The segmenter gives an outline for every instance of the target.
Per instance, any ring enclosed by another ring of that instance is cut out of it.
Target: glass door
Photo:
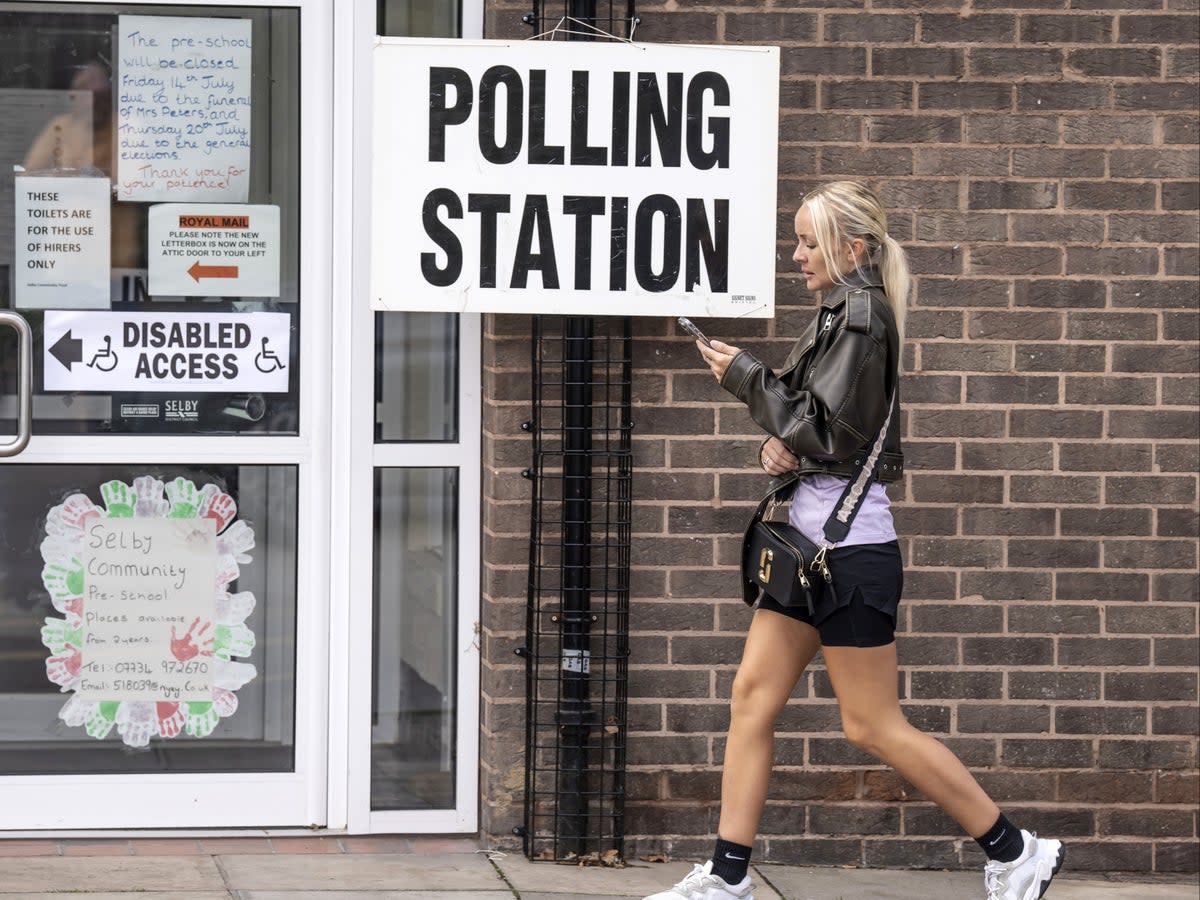
[[[33,436],[21,452],[0,460],[0,831],[309,826],[326,823],[326,628],[329,575],[329,434],[331,183],[329,141],[332,8],[325,0],[287,4],[0,3],[0,308],[29,323]],[[0,446],[19,443],[23,376],[17,331],[0,328]]]

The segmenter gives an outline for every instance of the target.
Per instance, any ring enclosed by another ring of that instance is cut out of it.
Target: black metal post
[[[593,320],[587,317],[568,317],[564,324],[564,408],[563,509],[562,642],[562,697],[557,721],[561,730],[562,758],[558,791],[560,802],[556,839],[567,850],[582,856],[586,851],[588,805],[586,780],[588,737],[595,724],[589,694],[591,606],[592,432]],[[570,17],[594,25],[597,0],[570,0]],[[573,40],[591,40],[590,36],[572,30],[568,37]]]

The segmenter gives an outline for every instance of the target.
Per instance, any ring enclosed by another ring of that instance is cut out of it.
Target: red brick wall
[[[778,314],[773,322],[706,321],[704,329],[778,364],[814,309],[790,265],[790,217],[800,193],[821,180],[859,177],[879,187],[915,272],[903,388],[908,474],[892,491],[908,569],[899,643],[902,699],[909,718],[953,748],[1014,820],[1072,842],[1071,868],[1172,872],[1197,870],[1197,632],[1198,158],[1197,0],[975,0],[682,3],[640,2],[640,40],[781,44]],[[727,704],[748,612],[736,599],[737,533],[765,484],[753,457],[759,437],[745,412],[717,387],[670,319],[636,320],[634,531],[627,852],[701,858],[715,831]],[[778,723],[777,770],[756,855],[763,860],[862,865],[976,866],[983,857],[938,808],[843,741],[826,674],[815,664]],[[522,641],[528,528],[528,440],[518,428],[529,412],[528,318],[492,316],[485,348],[485,440],[483,821],[495,841],[510,840],[522,803],[523,675],[512,648]],[[488,36],[528,36],[519,18],[529,4],[490,3]]]

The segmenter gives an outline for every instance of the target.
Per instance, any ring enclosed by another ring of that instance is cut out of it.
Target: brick
[[[755,11],[747,14],[736,13],[724,15],[725,40],[729,42],[766,42],[777,43],[782,35],[813,35],[817,27],[817,16],[808,13]],[[677,14],[673,12],[669,18],[672,21]]]
[[[1118,476],[1110,476],[1105,479],[1105,502],[1112,504],[1191,504],[1196,498],[1196,478],[1188,476],[1151,475],[1126,477]]]
[[[1200,736],[1200,716],[1192,705],[1179,707],[1157,708],[1152,711],[1152,733],[1156,735],[1177,735]]]
[[[1157,249],[1129,247],[1125,248],[1103,248],[1067,247],[1066,274],[1097,275],[1153,275],[1157,273],[1159,265]]]
[[[998,43],[1003,44],[1012,43],[1016,33],[1016,21],[1013,15],[964,15],[924,14],[919,17],[922,43]]]
[[[1112,16],[1066,15],[1050,15],[1034,14],[1022,16],[1019,33],[1021,42],[1026,43],[1068,44],[1079,43],[1107,43],[1112,39],[1113,29],[1113,20]]]
[[[1110,175],[1114,178],[1196,178],[1200,171],[1200,164],[1194,151],[1156,148],[1157,149],[1115,149],[1109,154]]]
[[[962,509],[963,520],[962,525],[964,535],[1007,535],[1030,536],[1051,536],[1056,532],[1055,511],[1051,509],[1034,509],[1024,508],[975,506]]]
[[[889,834],[895,833],[899,827],[899,810],[887,807],[858,805],[848,806],[828,806],[814,805],[809,807],[809,833],[834,835]]]
[[[1005,430],[1005,414],[1003,410],[932,409],[917,409],[909,411],[913,437],[1002,437]]]
[[[1068,240],[1074,243],[1088,244],[1104,240],[1105,226],[1104,217],[1100,215],[1075,215],[1056,212],[1043,214],[1017,214],[1011,216],[1011,231],[1013,239],[1018,242],[1048,242],[1053,243],[1062,241],[1064,234],[1069,235]]]
[[[1048,410],[1013,410],[1009,413],[1010,421],[1010,433],[1015,437],[1100,437],[1103,416],[1098,411]]]
[[[1100,740],[1100,764],[1102,768],[1121,769],[1179,769],[1188,767],[1191,755],[1189,743],[1184,741],[1149,740],[1143,738],[1136,740]]]
[[[1164,144],[1196,144],[1200,135],[1200,125],[1193,116],[1163,116],[1162,137]],[[1173,161],[1176,166],[1182,169],[1186,167],[1184,161]]]
[[[1015,605],[1008,607],[1009,633],[1096,634],[1100,630],[1100,618],[1098,609],[1088,606],[1060,603],[1052,606],[1034,605]]]
[[[1009,674],[1009,698],[1031,700],[1099,700],[1101,693],[1101,674],[1092,672],[1017,671]]]
[[[869,867],[894,868],[910,865],[913,859],[918,858],[929,865],[941,868],[952,868],[958,864],[958,854],[953,840],[933,841],[925,841],[906,838],[899,840],[864,840],[864,864]]]
[[[909,43],[915,38],[916,17],[909,15],[885,14],[849,14],[831,13],[823,16],[823,40],[828,43],[841,44],[864,43],[874,44],[887,43]]]
[[[805,46],[801,47],[781,47],[781,76],[794,75],[856,75],[865,76],[867,72],[867,49],[862,47],[822,47]],[[757,13],[743,18],[761,19],[763,14]],[[726,27],[728,37],[728,17]]]
[[[1111,412],[1108,433],[1110,437],[1125,438],[1187,438],[1194,439],[1200,435],[1200,424],[1193,413],[1184,411],[1139,411],[1123,409]]]
[[[998,699],[1001,695],[1002,678],[1000,672],[974,672],[960,671],[956,672],[919,670],[911,673],[912,687],[912,697],[919,699],[947,699],[960,698],[983,699]]]
[[[1065,149],[1017,147],[1013,150],[1012,171],[1013,176],[1037,178],[1057,177],[1074,178],[1093,176],[1100,176],[1104,174],[1104,154],[1100,151],[1089,149]]]
[[[879,47],[871,50],[871,74],[875,76],[901,76],[906,75],[961,76],[963,69],[963,50],[948,48],[907,47]]]
[[[1053,445],[1047,442],[1005,441],[1003,442],[964,442],[961,446],[963,470],[993,471],[999,469],[1013,469],[1025,472],[1042,470],[1047,471],[1054,468]]]
[[[1015,502],[1044,502],[1051,501],[1059,505],[1077,503],[1095,504],[1099,502],[1100,494],[1100,478],[1048,475],[1012,475],[1010,479],[1010,501]]]
[[[1054,116],[1014,115],[1000,115],[988,114],[969,115],[965,117],[967,142],[986,144],[996,143],[1019,144],[1057,144],[1059,140],[1058,118]]]
[[[935,539],[913,539],[912,550],[909,557],[912,565],[919,566],[950,567],[970,566],[975,567],[988,567],[1001,565],[1002,559],[1002,547],[1000,542],[995,540],[939,538]]]
[[[1200,870],[1200,845],[1194,840],[1181,842],[1159,841],[1154,844],[1154,871],[1169,873],[1185,873],[1194,874]]]
[[[1171,541],[1159,539],[1151,541],[1127,540],[1104,540],[1104,565],[1109,568],[1170,569],[1195,569],[1197,559],[1195,541]]]
[[[1145,709],[1105,706],[1097,707],[1058,707],[1055,711],[1055,731],[1060,734],[1138,735],[1147,733],[1147,717]]]
[[[1091,443],[1073,443],[1063,442],[1059,448],[1059,469],[1065,472],[1076,471],[1113,471],[1128,472],[1149,471],[1153,464],[1151,444],[1125,443],[1106,442],[1104,454],[1097,454],[1095,445]]]
[[[1064,537],[1089,536],[1151,536],[1151,518],[1149,509],[1109,508],[1093,509],[1065,508],[1060,511],[1061,532]]]
[[[1112,307],[1117,308],[1132,308],[1141,307],[1157,309],[1193,309],[1200,305],[1200,292],[1196,292],[1194,282],[1173,281],[1160,279],[1155,281],[1153,290],[1148,289],[1145,283],[1130,281],[1114,281],[1111,287]]]
[[[1006,172],[1009,168],[1009,152],[1004,149],[976,148],[921,148],[916,151],[914,162],[914,175],[945,175],[949,172],[959,176],[966,175],[978,175],[994,177],[997,172]]]
[[[1126,772],[1063,772],[1058,775],[1058,799],[1065,802],[1082,803],[1133,803],[1148,802],[1152,799],[1153,779],[1149,774]]]
[[[913,86],[910,82],[894,82],[859,80],[825,81],[821,94],[821,108],[832,110],[849,109],[908,109],[912,106]]]
[[[1098,638],[1064,638],[1058,642],[1058,664],[1062,666],[1074,666],[1094,668],[1136,666],[1147,666],[1150,662],[1150,641],[1142,639],[1123,639],[1110,637]]]
[[[1160,444],[1155,446],[1155,463],[1162,472],[1193,472],[1200,468],[1200,447],[1190,444]]]
[[[1063,250],[1057,247],[1021,246],[1010,245],[1006,246],[969,247],[970,272],[976,275],[1026,275],[1031,274],[1058,275],[1063,273]]]
[[[959,731],[963,733],[1001,734],[1022,733],[1047,733],[1050,729],[1050,710],[1041,706],[1028,706],[1008,703],[1003,705],[983,704],[960,704],[958,708],[957,721]]]
[[[1001,759],[1004,765],[1020,768],[1084,768],[1091,767],[1093,763],[1092,743],[1088,740],[1056,739],[1045,738],[1037,739],[1005,738],[1002,742]]]
[[[1163,209],[1195,211],[1200,208],[1200,182],[1161,182],[1162,204]]]
[[[1052,575],[1048,572],[1010,570],[993,571],[964,571],[961,576],[962,594],[969,596],[977,594],[989,600],[1003,601],[1020,600],[1047,600],[1052,594]]]
[[[1022,567],[1077,568],[1098,567],[1100,560],[1100,549],[1094,541],[1037,539],[1023,540],[1014,539],[1009,542],[1008,549],[1009,565]]]
[[[963,664],[967,666],[995,666],[1007,669],[1018,666],[1045,666],[1053,663],[1055,653],[1053,640],[1049,638],[1036,638],[1022,636],[1018,637],[984,638],[964,638],[963,643]]]
[[[1007,307],[1010,288],[1008,281],[977,278],[964,279],[960,278],[948,279],[924,277],[917,280],[917,300],[919,305],[927,307]],[[1003,368],[1008,369],[1007,359]]]
[[[1067,68],[1071,71],[1087,77],[1100,78],[1123,77],[1157,77],[1161,70],[1161,51],[1157,48],[1121,48],[1110,47],[1102,49],[1080,49],[1072,50],[1067,53]]]
[[[868,140],[874,143],[958,143],[961,139],[961,120],[956,117],[922,116],[903,115],[905,116],[875,116],[868,119]]]
[[[913,630],[921,634],[948,633],[980,634],[999,632],[1002,628],[1002,610],[996,607],[958,601],[952,604],[922,604],[918,606],[910,606]],[[906,581],[911,579],[910,573],[906,573]]]
[[[818,164],[822,175],[908,174],[912,172],[912,151],[908,149],[894,148],[874,148],[865,150],[849,147],[821,147],[818,152]]]
[[[1122,242],[1165,243],[1181,243],[1194,242],[1197,238],[1197,219],[1195,215],[1181,214],[1149,214],[1126,213],[1109,215],[1109,234]]]
[[[1063,65],[1063,51],[1059,49],[992,47],[971,47],[966,55],[971,76],[995,77],[1014,76],[1026,77],[1059,75]]]
[[[1136,43],[1194,45],[1200,40],[1200,22],[1195,15],[1122,15],[1119,20],[1117,39],[1119,43]]]
[[[1161,537],[1195,537],[1199,535],[1196,513],[1189,509],[1157,509],[1156,514],[1156,534]]]
[[[1110,89],[1107,85],[1086,83],[1033,83],[1017,84],[1017,108],[1023,110],[1042,111],[1051,110],[1110,109]]]
[[[1168,247],[1163,250],[1163,270],[1166,275],[1187,276],[1200,276],[1200,247],[1186,247],[1180,248]]]
[[[1058,403],[1059,397],[1059,386],[1057,377],[1011,375],[967,376],[966,399],[967,403],[1004,404],[1036,404],[1041,405]]]
[[[1068,208],[1110,210],[1154,209],[1156,204],[1156,185],[1152,182],[1089,181],[1072,181],[1067,182],[1065,194],[1065,204]]]
[[[790,79],[780,81],[780,110],[815,109],[817,105],[816,85],[812,80]],[[786,158],[789,164],[780,168],[781,173],[788,172],[796,174],[811,173],[813,168],[807,157],[793,148],[789,152]],[[781,163],[785,156],[781,153]]]
[[[972,180],[968,187],[968,209],[1050,209],[1058,204],[1058,188],[1055,182],[1038,181],[1024,182],[1008,180],[996,181],[984,181]]]
[[[710,44],[717,41],[717,16],[713,13],[682,11],[674,11],[668,16],[647,15],[642,17],[642,23],[637,30],[637,39],[655,42],[680,42]]]
[[[1099,842],[1071,841],[1072,870],[1081,871],[1115,872],[1124,871],[1149,871],[1152,864],[1152,854],[1153,846],[1149,841],[1107,839]]]
[[[1122,573],[1057,572],[1055,577],[1056,583],[1056,599],[1070,601],[1143,601],[1147,599],[1149,585],[1147,576],[1143,574]]]
[[[1197,797],[1200,792],[1200,777],[1195,773],[1162,772],[1155,775],[1154,799],[1161,803],[1195,803]]]
[[[942,470],[955,467],[955,445],[948,442],[941,442],[910,440],[906,442],[906,455],[905,466],[910,471],[931,470],[931,469]]]
[[[918,502],[991,503],[1002,502],[1004,485],[1002,476],[978,475],[913,474],[911,478],[912,499]]]
[[[1155,120],[1153,116],[1137,116],[1126,113],[1120,114],[1088,114],[1063,115],[1063,137],[1066,144],[1147,145],[1156,143],[1155,132]]]
[[[1200,316],[1195,313],[1164,313],[1162,337],[1168,341],[1195,341],[1200,339]]]
[[[1153,586],[1150,599],[1157,601],[1195,601],[1200,600],[1200,584],[1192,573],[1168,573],[1166,574],[1156,574],[1153,578]]]
[[[1068,377],[1066,381],[1065,400],[1069,404],[1118,405],[1153,405],[1156,401],[1156,386],[1152,378],[1136,378],[1106,377],[1093,375],[1088,377],[1074,378]]]
[[[1011,85],[993,82],[966,82],[956,81],[923,83],[918,86],[918,106],[922,109],[959,110],[1010,110],[1013,106],[1013,89]]]
[[[1106,628],[1109,633],[1156,634],[1184,634],[1196,632],[1196,610],[1187,607],[1153,606],[1149,607],[1140,604],[1132,606],[1110,606],[1105,609]],[[1133,596],[1125,599],[1145,599],[1143,590],[1143,596]]]
[[[1200,75],[1200,51],[1194,48],[1170,48],[1167,53],[1167,62],[1166,73],[1168,77],[1183,77]]]
[[[1117,84],[1114,89],[1114,107],[1119,110],[1186,110],[1195,108],[1200,94],[1195,84],[1183,82],[1168,82],[1166,83],[1147,83]]]
[[[1106,351],[1104,347],[1098,346],[1042,343],[1044,344],[1018,344],[1015,349],[1015,363],[1014,367],[1017,371],[1082,372],[1088,371],[1099,372],[1106,368]]]
[[[1156,638],[1153,643],[1154,647],[1154,664],[1161,667],[1166,666],[1189,667],[1194,666],[1197,659],[1200,659],[1200,639],[1193,637],[1170,637],[1168,638]]]
[[[1170,673],[1164,672],[1144,673],[1105,672],[1104,677],[1105,699],[1112,701],[1150,701],[1195,700],[1197,695],[1196,675],[1192,673]]]

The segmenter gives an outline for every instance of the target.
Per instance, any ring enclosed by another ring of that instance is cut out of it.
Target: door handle
[[[0,310],[0,325],[5,325],[14,329],[18,336],[18,427],[16,439],[0,446],[0,457],[10,457],[15,456],[24,450],[31,438],[32,414],[32,381],[33,377],[32,356],[32,337],[30,328],[23,316],[10,311]]]

